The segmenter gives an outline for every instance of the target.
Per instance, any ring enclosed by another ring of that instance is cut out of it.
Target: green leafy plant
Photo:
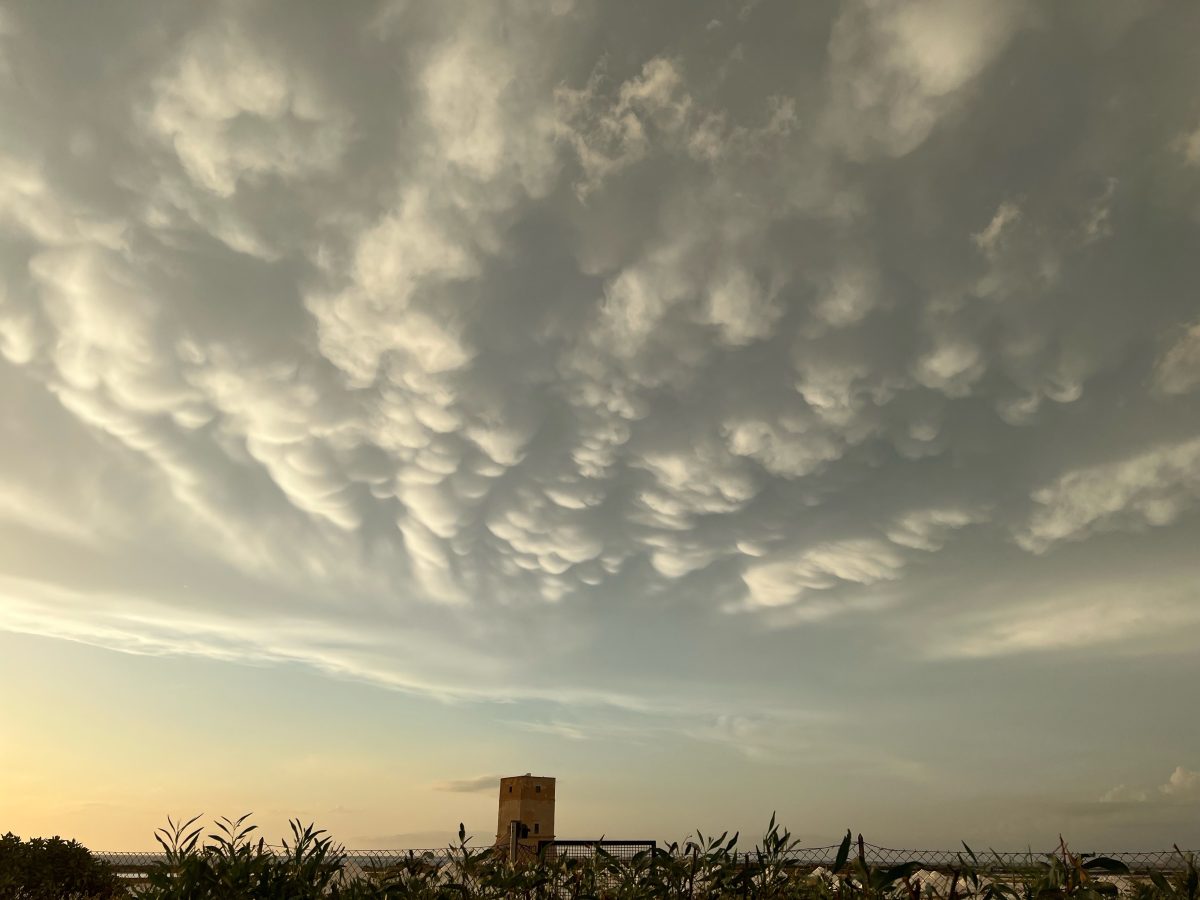
[[[156,831],[155,836],[165,852],[165,861],[151,870],[147,887],[138,895],[149,900],[232,900],[243,897],[258,900],[313,900],[331,895],[337,887],[344,860],[344,849],[334,844],[324,831],[296,820],[290,822],[292,840],[283,839],[281,852],[267,846],[262,837],[255,843],[249,835],[258,827],[247,823],[248,813],[235,820],[221,817],[203,845],[199,843],[202,828],[192,828],[199,816],[179,824],[169,818],[167,828]]]
[[[0,837],[0,900],[107,900],[126,896],[124,886],[108,865],[97,859],[81,844],[57,837],[22,840],[11,832]]]
[[[1190,853],[1184,853],[1176,844],[1173,848],[1183,864],[1183,869],[1174,880],[1170,880],[1159,872],[1152,872],[1149,877],[1158,897],[1168,900],[1196,900],[1200,894],[1200,875],[1194,855]],[[1148,896],[1154,896],[1152,891]],[[1141,897],[1146,897],[1145,892]]]
[[[1110,900],[1120,891],[1133,900],[1200,900],[1196,860],[1176,848],[1177,861],[1167,870],[1134,876],[1120,860],[1073,853],[1061,838],[1055,853],[1014,858],[997,855],[983,862],[966,843],[952,863],[935,865],[912,860],[877,864],[881,852],[848,830],[828,862],[818,867],[773,815],[764,834],[751,850],[738,849],[739,835],[695,833],[694,837],[626,856],[616,855],[599,842],[585,858],[562,857],[552,845],[539,854],[523,853],[513,861],[502,847],[474,847],[460,823],[457,841],[441,852],[413,853],[379,862],[351,858],[324,831],[296,820],[289,823],[291,834],[275,846],[267,845],[247,816],[218,819],[207,836],[197,817],[177,822],[171,818],[154,834],[165,854],[129,896],[157,900],[559,900],[953,900]],[[23,844],[10,834],[0,841],[0,900],[108,900],[126,895],[115,881],[82,886],[64,881],[51,887],[24,872],[30,847],[112,878],[80,845],[57,841]]]

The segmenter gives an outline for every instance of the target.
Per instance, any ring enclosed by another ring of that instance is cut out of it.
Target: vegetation
[[[209,842],[198,848],[201,827],[188,832],[199,816],[179,825],[168,818],[168,828],[156,831],[155,836],[166,852],[166,859],[150,873],[148,885],[137,895],[152,900],[222,900],[313,900],[335,894],[334,883],[340,877],[343,851],[313,825],[303,827],[298,820],[291,822],[292,839],[282,841],[282,853],[268,847],[261,837],[256,844],[249,838],[256,826],[246,824],[247,815],[236,820],[218,819],[216,832],[208,836]]]
[[[125,888],[106,865],[93,857],[87,849],[78,843],[57,837],[22,840],[11,832],[0,837],[0,900],[104,900],[126,896]]]
[[[599,849],[588,859],[526,858],[514,864],[493,847],[473,848],[460,825],[459,840],[443,853],[411,854],[380,869],[357,872],[345,864],[347,852],[323,831],[293,820],[290,835],[277,849],[251,837],[256,828],[245,817],[219,820],[203,844],[197,817],[155,832],[166,858],[151,868],[145,883],[122,890],[108,870],[79,845],[58,840],[21,842],[9,834],[0,845],[0,900],[95,900],[126,896],[157,900],[400,900],[496,900],[503,898],[593,900],[733,900],[740,897],[761,900],[1054,900],[1110,900],[1119,890],[1113,878],[1131,874],[1120,861],[1103,857],[1084,859],[1070,851],[1064,841],[1056,853],[1030,857],[1020,871],[981,861],[966,844],[955,864],[933,874],[916,861],[887,867],[870,864],[861,835],[855,843],[848,831],[831,866],[813,872],[793,862],[798,843],[772,819],[765,835],[752,851],[738,851],[739,835],[695,838],[621,859]],[[1179,867],[1169,879],[1161,873],[1125,878],[1121,893],[1136,900],[1200,900],[1196,860],[1177,849]]]

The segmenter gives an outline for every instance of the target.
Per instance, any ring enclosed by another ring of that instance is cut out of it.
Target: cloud
[[[1106,179],[1104,188],[1094,200],[1082,226],[1082,243],[1086,245],[1109,237],[1113,234],[1112,213],[1113,200],[1119,183],[1117,179],[1111,177]]]
[[[1098,802],[1108,804],[1142,803],[1148,799],[1148,794],[1143,790],[1132,789],[1123,784],[1120,784],[1103,793],[1099,798]]]
[[[986,370],[986,365],[980,349],[968,339],[938,336],[929,350],[917,359],[914,369],[914,375],[917,381],[926,387],[940,391],[950,397],[962,397],[969,393],[973,384],[981,378]]]
[[[1186,803],[1194,799],[1200,798],[1200,772],[1190,770],[1183,766],[1177,766],[1172,772],[1166,782],[1158,786],[1156,792],[1120,784],[1101,795],[1098,802],[1104,804],[1113,804],[1122,806],[1139,805]]]
[[[886,543],[871,539],[851,539],[820,544],[793,556],[776,557],[749,564],[743,574],[747,592],[746,604],[751,608],[784,606],[804,600],[810,592],[827,590],[842,584],[869,585],[898,578],[904,563],[903,557]]]
[[[1061,109],[1090,110],[1136,56],[1117,28],[1107,50],[1068,11],[1040,12],[1036,28],[1022,5],[855,3],[828,10],[745,6],[746,15],[672,23],[614,7],[525,0],[299,19],[273,3],[114,19],[88,41],[55,17],[6,12],[0,73],[0,381],[0,557],[4,628],[144,654],[185,653],[263,665],[297,661],[333,675],[441,697],[679,712],[672,730],[779,749],[799,736],[762,710],[801,701],[762,673],[773,667],[801,681],[806,660],[850,652],[842,624],[876,635],[903,621],[967,659],[1100,646],[1154,652],[1195,619],[1167,587],[1143,603],[1085,603],[1091,538],[1112,531],[1156,528],[1164,570],[1184,579],[1197,492],[1195,266],[1178,229],[1194,207],[1182,165],[1178,190],[1143,191],[1142,163],[1195,125],[1194,112],[1169,89],[1110,129],[1104,116],[1062,125]],[[1063,566],[1062,591],[998,596],[983,589],[996,558],[1018,571]],[[556,710],[513,715],[568,738],[620,733]],[[913,674],[932,654],[916,639],[870,671]],[[1154,75],[1165,86],[1194,84],[1185,54],[1161,54]],[[726,687],[714,693],[695,658],[720,659]],[[1079,79],[1048,78],[1067,46]],[[1130,569],[1147,561],[1130,541]]]
[[[1190,770],[1178,765],[1165,783],[1159,786],[1159,793],[1168,797],[1182,799],[1200,796],[1200,772]]]
[[[687,126],[693,102],[684,89],[682,76],[676,63],[663,57],[646,62],[639,74],[620,85],[610,103],[601,98],[606,75],[602,69],[595,69],[584,89],[558,88],[556,95],[564,135],[578,155],[584,178],[576,188],[582,197],[598,188],[603,179],[643,159],[648,154],[653,139],[679,140]]]
[[[1020,219],[1020,208],[1016,203],[1005,201],[1000,204],[991,220],[983,230],[972,235],[972,240],[981,251],[989,255],[994,252],[1005,231]]]
[[[1179,330],[1176,338],[1157,361],[1155,369],[1155,381],[1157,389],[1165,394],[1176,395],[1188,393],[1200,386],[1200,322]]]
[[[887,536],[892,543],[915,549],[934,552],[942,549],[951,532],[966,526],[986,521],[986,517],[979,511],[957,508],[932,508],[911,511],[897,518],[888,531]]]
[[[483,775],[464,779],[451,780],[439,782],[433,785],[433,790],[456,793],[480,793],[497,791],[501,776]]]
[[[1119,461],[1071,471],[1032,494],[1037,507],[1026,525],[1017,532],[1017,542],[1032,552],[1044,552],[1056,543],[1066,540],[1079,540],[1096,530],[1129,529],[1166,526],[1180,517],[1200,495],[1200,440],[1191,440],[1152,449]]]
[[[89,541],[90,533],[86,525],[48,504],[36,493],[23,484],[0,481],[0,524],[16,526],[77,541]]]
[[[57,194],[48,182],[44,164],[23,155],[15,154],[0,156],[0,216],[8,225],[28,234],[45,246],[58,247],[83,242],[97,244],[110,249],[121,248],[127,225],[118,217],[108,218],[87,204],[73,202]]]
[[[1200,165],[1200,127],[1192,131],[1179,136],[1174,143],[1188,165]]]
[[[330,171],[337,165],[349,142],[351,123],[320,91],[307,74],[287,66],[226,19],[192,34],[185,42],[175,66],[154,84],[154,101],[148,115],[148,128],[175,152],[187,173],[198,185],[220,196],[231,196],[240,181],[269,175],[288,179]]]
[[[918,641],[931,658],[984,659],[1052,652],[1075,652],[1104,647],[1109,653],[1138,654],[1156,646],[1171,648],[1168,636],[1175,635],[1186,641],[1200,622],[1200,614],[1189,601],[1186,583],[1169,579],[1149,589],[1133,580],[1115,578],[1103,583],[1080,583],[1065,592],[1034,584],[1026,589],[1032,597],[1017,605],[978,610],[953,616],[939,627],[928,628]]]
[[[558,721],[551,721],[547,722],[529,722],[517,723],[525,730],[539,734],[548,735],[570,741],[580,741],[588,739],[589,735],[587,731],[577,725]]]
[[[877,274],[869,265],[855,265],[845,264],[835,272],[813,307],[813,312],[818,324],[813,333],[819,334],[826,328],[842,328],[860,322],[880,303],[878,296],[882,293]]]
[[[1010,4],[1000,8],[984,3],[957,3],[931,0],[918,3],[862,2],[846,5],[835,22],[829,46],[832,99],[829,116],[833,136],[851,153],[859,158],[879,153],[896,156],[909,153],[921,144],[942,118],[963,101],[961,94],[1001,54],[1026,17],[1021,4]]]

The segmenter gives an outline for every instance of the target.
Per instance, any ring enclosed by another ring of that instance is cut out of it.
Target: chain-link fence
[[[649,840],[556,840],[540,842],[535,855],[545,858],[548,857],[562,859],[589,859],[596,855],[598,849],[610,856],[620,859],[631,859],[639,853],[656,851],[657,842]]]
[[[873,867],[885,867],[915,862],[929,873],[947,873],[969,862],[976,871],[997,877],[1019,875],[1035,871],[1045,862],[1048,851],[977,851],[975,861],[970,860],[965,850],[906,849],[889,848],[863,842],[861,849],[866,862]],[[455,851],[446,848],[399,850],[347,851],[343,864],[343,876],[382,878],[402,866],[440,869],[452,861]],[[1146,876],[1155,872],[1170,875],[1186,869],[1185,856],[1173,849],[1156,851],[1071,852],[1085,861],[1102,855],[1125,864],[1133,876]],[[164,854],[149,852],[101,852],[94,855],[111,865],[118,874],[136,885],[156,866],[165,863]],[[837,860],[838,844],[822,847],[796,848],[785,853],[786,862],[799,871],[831,870]],[[541,851],[563,858],[582,859],[594,856],[599,841],[562,841],[548,844]],[[628,859],[641,852],[652,851],[657,847],[653,841],[606,841],[602,845],[605,853],[619,859]],[[852,847],[851,859],[858,858],[859,844]],[[532,860],[537,854],[527,851],[521,857]],[[753,860],[753,850],[741,854]]]
[[[948,871],[969,862],[976,870],[1000,873],[1018,873],[1035,869],[1045,861],[1049,852],[1057,853],[1057,848],[1039,851],[1031,849],[1023,851],[976,851],[975,860],[971,859],[966,850],[910,849],[889,848],[863,842],[862,849],[865,860],[871,866],[891,866],[914,862],[929,870]],[[1071,849],[1071,854],[1085,861],[1098,857],[1107,857],[1123,863],[1131,872],[1139,874],[1179,872],[1186,868],[1184,857],[1176,849],[1153,851],[1099,851],[1081,852]],[[788,859],[798,867],[829,868],[836,862],[838,844],[824,847],[798,848],[787,852]],[[859,845],[852,846],[851,857],[858,858]]]
[[[342,866],[344,876],[348,878],[361,877],[383,878],[401,867],[415,867],[436,870],[448,864],[457,852],[444,847],[421,849],[362,851],[346,851]],[[606,841],[590,841],[547,842],[537,851],[525,846],[521,847],[520,860],[526,863],[534,862],[540,853],[559,858],[586,859],[594,855],[597,846],[603,846],[604,852],[619,859],[629,859],[637,852],[654,849],[654,841]],[[166,864],[165,854],[149,852],[97,852],[92,855],[110,865],[119,876],[133,884],[145,881],[147,875],[157,867]],[[507,849],[502,847],[496,851],[499,858],[507,858]],[[281,848],[269,848],[281,852]]]
[[[349,878],[366,876],[381,878],[403,865],[420,865],[435,869],[440,868],[450,862],[451,854],[447,848],[365,851],[347,851],[342,864],[343,876]],[[107,852],[93,852],[95,857],[107,863],[118,876],[132,884],[144,882],[148,874],[156,868],[166,864],[166,857],[163,853],[149,852]],[[281,854],[282,848],[269,848]]]

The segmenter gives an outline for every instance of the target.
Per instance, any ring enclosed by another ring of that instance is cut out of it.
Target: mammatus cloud
[[[846,623],[909,635],[863,665],[905,665],[1109,645],[1133,634],[1140,653],[1196,626],[1195,603],[1170,588],[1195,570],[1189,554],[1161,552],[1142,603],[1104,601],[1079,625],[1094,538],[1115,531],[1188,535],[1200,491],[1193,258],[1186,252],[1200,184],[1190,151],[1195,111],[1167,90],[1118,132],[1099,120],[1059,127],[1061,109],[1092,109],[1129,60],[1131,19],[970,3],[849,3],[832,11],[756,8],[650,28],[627,12],[579,1],[419,8],[399,3],[302,23],[281,7],[210,6],[143,22],[114,18],[99,45],[131,66],[113,69],[51,15],[16,7],[0,19],[0,398],[18,412],[3,423],[0,480],[2,627],[133,651],[305,663],[341,676],[449,698],[520,699],[660,712],[678,733],[775,751],[801,734],[779,710],[807,703],[757,667],[771,664],[800,681],[806,657],[775,641],[781,631],[841,660]],[[1159,84],[1192,85],[1197,73],[1187,55],[1159,54],[1152,65]],[[1053,595],[981,590],[988,578],[1016,583],[1027,571],[1056,580]],[[535,726],[566,740],[593,733],[555,710]],[[692,665],[705,654],[730,670],[722,691],[707,689]],[[1079,83],[1046,76],[1068,46]],[[1171,12],[1157,11],[1139,27],[1172,30]],[[1147,193],[1142,162],[1152,157],[1160,184]],[[326,62],[331,39],[352,63]],[[802,34],[782,49],[771,35]]]
[[[829,50],[832,93],[828,114],[833,135],[857,158],[878,154],[899,156],[913,151],[930,135],[940,119],[968,101],[965,94],[1028,18],[1022,3],[997,7],[984,3],[954,3],[932,0],[913,4],[852,3],[841,11],[833,27]]]
[[[332,170],[339,162],[348,144],[349,117],[330,102],[306,70],[294,68],[257,45],[232,21],[218,20],[188,36],[183,42],[177,63],[155,81],[146,127],[176,154],[188,177],[200,187],[221,197],[233,196],[241,179],[281,178],[287,180]]]

